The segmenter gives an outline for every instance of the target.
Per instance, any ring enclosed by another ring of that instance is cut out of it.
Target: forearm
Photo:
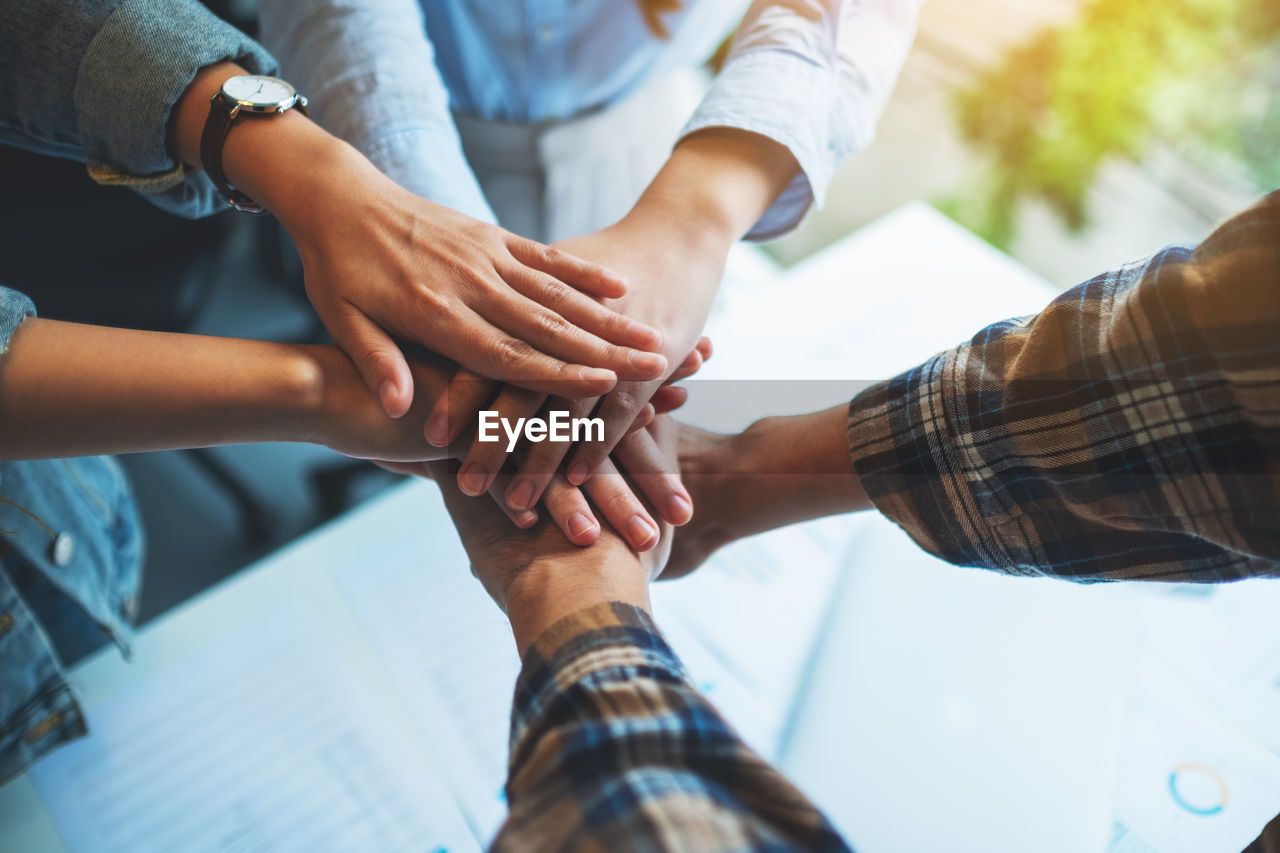
[[[724,438],[704,434],[682,445],[680,465],[683,479],[696,496],[706,495],[716,503],[715,524],[704,535],[726,542],[807,520],[869,509],[871,504],[856,475],[848,450],[846,405],[811,414],[761,419],[739,435]]]
[[[675,234],[704,241],[707,248],[726,253],[733,242],[741,238],[785,188],[799,169],[795,159],[784,146],[764,136],[741,130],[719,127],[706,129],[685,138],[679,143],[627,218],[657,229],[665,228]]]
[[[447,452],[426,443],[417,424],[389,419],[366,390],[350,360],[335,347],[290,345],[249,340],[126,330],[30,318],[19,326],[0,362],[0,457],[11,459],[80,456],[272,441],[321,443],[349,455],[388,460],[430,460]],[[445,390],[451,371],[446,364],[415,360],[414,373],[426,408]]]
[[[739,27],[729,57],[684,131],[692,134],[708,128],[734,128],[759,134],[786,146],[799,166],[789,186],[749,230],[748,239],[765,241],[776,238],[798,225],[811,203],[821,207],[830,182],[843,161],[870,142],[913,39],[915,18],[921,0],[756,0]]]
[[[518,652],[522,655],[546,629],[573,613],[610,601],[622,602],[648,611],[650,607],[647,576],[639,567],[637,558],[613,531],[606,529],[596,543],[587,549],[564,550],[550,556],[536,558],[517,575],[505,592],[505,607],[512,629]]]
[[[293,109],[279,115],[253,118],[235,122],[222,148],[222,166],[229,182],[272,212],[292,234],[296,228],[314,224],[317,217],[331,216],[334,210],[326,205],[337,202],[342,191],[350,194],[349,203],[355,198],[354,190],[390,183],[362,154]],[[200,142],[211,99],[227,78],[248,72],[234,63],[224,62],[202,68],[175,107],[169,126],[169,145],[174,154],[191,168],[202,169]]]
[[[302,440],[309,437],[314,424],[310,417],[322,403],[322,367],[311,348],[244,340],[126,330],[29,318],[15,332],[9,352],[0,359],[0,423],[4,423],[0,454],[9,459],[91,455],[258,441]]]

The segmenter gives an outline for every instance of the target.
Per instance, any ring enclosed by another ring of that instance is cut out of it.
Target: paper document
[[[301,611],[284,613],[219,639],[213,647],[159,671],[114,699],[89,710],[90,736],[54,751],[31,772],[69,850],[120,853],[227,851],[463,851],[479,849],[449,796],[418,763],[404,759],[404,748],[323,631]]]
[[[482,840],[490,839],[506,816],[504,789],[512,698],[520,666],[507,622],[468,569],[467,558],[453,530],[432,523],[433,513],[418,511],[429,532],[415,536],[412,550],[403,540],[371,543],[363,561],[334,564],[329,573],[381,661],[385,664],[471,826]],[[690,578],[653,588],[656,619],[696,683],[751,745],[767,756],[774,752],[809,652],[818,634],[843,551],[856,526],[849,518],[779,530],[723,550]]]
[[[844,516],[795,525],[743,540],[721,550],[695,573],[683,579],[655,585],[651,592],[656,620],[696,678],[702,673],[728,693],[728,685],[742,697],[732,704],[708,692],[753,747],[771,760],[777,758],[779,744],[815,647],[824,628],[836,588],[850,552],[864,528],[862,516]]]
[[[1143,661],[1130,715],[1121,770],[1110,853],[1236,853],[1250,843],[1280,808],[1280,758],[1227,722],[1215,708],[1157,660]]]
[[[478,838],[489,840],[507,814],[504,793],[512,701],[520,664],[507,620],[469,571],[469,560],[447,518],[406,549],[404,540],[371,544],[368,560],[334,566],[330,574],[421,729],[423,739],[438,758],[446,780]],[[424,513],[420,526],[434,516]]]

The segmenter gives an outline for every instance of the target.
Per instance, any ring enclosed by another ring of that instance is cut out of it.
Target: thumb
[[[413,397],[413,378],[405,358],[399,347],[385,332],[353,305],[342,317],[340,327],[331,330],[337,343],[353,362],[370,392],[374,394],[389,417],[400,418],[410,409]]]

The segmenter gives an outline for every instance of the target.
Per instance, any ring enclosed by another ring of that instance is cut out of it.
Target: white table
[[[1130,748],[1131,695],[1148,697],[1138,722],[1165,718],[1177,701],[1131,685],[1145,653],[1136,617],[1151,612],[1157,628],[1169,609],[1149,596],[1018,581],[935,565],[884,523],[867,518],[859,542],[830,596],[831,620],[786,687],[802,700],[791,709],[776,756],[863,851],[914,850],[944,822],[948,850],[1107,849],[1114,817],[1142,828],[1166,816],[1125,768],[1151,758]],[[432,485],[412,483],[373,502],[230,579],[142,630],[132,664],[108,650],[84,662],[72,673],[98,738],[181,695],[218,703],[223,682],[251,684],[257,671],[310,672],[297,691],[334,691],[349,699],[345,717],[308,722],[341,745],[343,731],[359,740],[360,755],[343,757],[345,773],[393,770],[400,796],[417,795],[431,806],[346,818],[342,831],[373,834],[413,818],[444,839],[466,834],[449,789],[473,823],[489,825],[501,809],[475,768],[494,761],[461,728],[423,723],[424,707],[452,717],[506,715],[506,696],[469,693],[471,682],[491,684],[516,671],[502,618],[473,584]],[[899,210],[787,272],[745,247],[730,259],[726,288],[708,327],[717,351],[699,378],[684,417],[702,425],[738,428],[764,413],[809,410],[847,400],[855,388],[916,363],[998,319],[1039,310],[1054,294],[1043,281],[925,206],[917,204]],[[31,774],[0,790],[0,850],[34,852],[67,849]],[[1277,778],[1275,757],[1248,736],[1235,743],[1262,795]],[[739,684],[712,678],[713,695],[746,730],[754,721]],[[316,784],[316,808],[347,809],[361,794]],[[661,593],[658,608],[697,603],[697,581]],[[1087,642],[1064,644],[1062,633],[1085,618],[1097,627]],[[234,825],[280,832],[276,815],[249,814]],[[95,766],[42,771],[54,779],[99,771],[99,784],[114,777]],[[1179,600],[1181,625],[1193,624],[1207,608]],[[1084,730],[1054,731],[1067,712],[1080,712]],[[440,688],[405,693],[405,672]],[[308,773],[325,762],[336,760],[328,746],[321,757],[304,756]],[[145,802],[131,804],[130,820],[147,821]],[[1260,707],[1271,697],[1261,681],[1250,701]],[[1072,784],[1102,779],[1090,798]],[[708,621],[712,633],[735,630],[722,618]],[[186,699],[165,718],[184,724]],[[148,766],[131,754],[121,773]],[[826,541],[844,541],[841,520]],[[800,614],[810,603],[797,599],[787,611]],[[1209,841],[1222,844],[1229,833],[1209,831]],[[253,756],[226,755],[228,767]]]

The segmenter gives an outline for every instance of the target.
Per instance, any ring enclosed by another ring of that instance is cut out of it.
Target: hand
[[[610,298],[626,292],[621,279],[601,266],[524,239],[408,193],[363,164],[335,169],[332,185],[341,188],[342,200],[323,203],[327,183],[306,194],[308,203],[301,211],[279,214],[297,244],[303,263],[308,296],[337,343],[353,358],[366,384],[393,418],[404,414],[412,403],[413,387],[408,367],[396,339],[419,344],[479,374],[537,391],[592,395],[614,387],[618,379],[656,379],[668,372],[665,358],[653,352],[661,338],[656,330],[607,308],[587,294]]]
[[[673,216],[654,217],[633,215],[602,231],[565,241],[557,245],[569,251],[627,271],[633,286],[626,296],[608,303],[613,307],[662,331],[662,353],[672,365],[679,364],[699,338],[719,285],[730,241]],[[576,485],[584,482],[608,456],[663,382],[659,379],[648,381],[623,381],[592,409],[604,422],[604,441],[584,444],[573,453],[568,466],[568,480]]]
[[[525,531],[513,529],[493,503],[472,499],[458,491],[453,474],[444,463],[431,463],[426,467],[440,485],[446,505],[457,526],[475,574],[495,602],[508,613],[521,653],[545,629],[573,611],[604,601],[621,601],[648,608],[647,583],[660,572],[671,542],[670,527],[661,528],[661,546],[637,555],[610,528],[603,531],[599,542],[588,550],[572,545],[554,525],[543,522]],[[666,418],[658,418],[646,432],[670,465],[674,465],[674,425]],[[558,476],[547,489],[547,501],[555,500],[569,485]]]
[[[571,418],[589,416],[591,401],[580,399],[548,398],[459,371],[428,419],[428,436],[434,445],[452,442],[450,455],[464,458],[458,474],[458,485],[466,495],[494,494],[518,525],[532,523],[533,511],[569,449],[568,442],[522,443],[518,477],[501,473],[509,456],[506,442],[478,442],[474,428],[477,409],[485,408],[512,422],[556,410],[568,412]],[[658,540],[656,520],[618,477],[590,490],[593,504],[602,509],[609,523],[624,535],[635,550],[647,550]],[[631,426],[632,433],[648,425],[656,415],[677,409],[686,399],[685,390],[672,384],[696,373],[711,352],[711,342],[703,337],[669,380],[656,393]],[[599,521],[580,494],[576,500],[562,499],[547,505],[555,522],[576,545],[591,545],[599,534]],[[692,511],[691,499],[672,468],[665,477],[645,482],[653,487],[645,493],[664,521],[677,525],[687,522]],[[618,456],[624,472],[631,474],[627,461],[645,462],[637,450]],[[502,488],[494,488],[501,478]]]
[[[333,346],[307,347],[317,371],[315,401],[312,411],[307,440],[321,444],[350,457],[383,462],[418,462],[447,458],[449,449],[432,446],[424,438],[419,425],[437,399],[445,395],[450,379],[457,369],[455,365],[434,354],[415,349],[407,361],[417,392],[408,416],[397,419],[389,417],[365,386],[354,364],[343,351]]]
[[[678,458],[680,475],[698,510],[689,524],[677,529],[672,554],[662,579],[678,578],[695,570],[719,548],[745,537],[806,520],[869,509],[873,506],[854,471],[847,444],[847,406],[842,405],[811,414],[762,419],[738,435],[723,435],[683,425],[678,426]]]
[[[481,374],[537,390],[579,395],[603,393],[621,379],[653,379],[668,372],[665,360],[652,352],[660,343],[658,332],[601,306],[592,296],[617,297],[627,290],[622,280],[602,267],[524,239],[411,194],[394,183],[351,146],[330,135],[295,110],[277,116],[237,122],[222,148],[222,164],[229,181],[271,211],[291,234],[302,258],[307,293],[329,332],[357,366],[367,386],[391,417],[403,416],[413,402],[412,376],[395,338],[423,346]],[[199,142],[210,98],[226,78],[245,72],[232,62],[203,67],[176,104],[166,133],[170,149],[187,164],[200,169]]]
[[[616,305],[630,316],[657,326],[663,333],[663,350],[671,364],[692,345],[707,318],[730,247],[750,229],[800,170],[789,149],[763,136],[732,128],[708,128],[682,139],[630,213],[614,227],[560,244],[566,250],[614,267],[630,277],[633,287]],[[651,381],[623,381],[601,404],[596,414],[605,420],[605,440],[579,446],[568,464],[568,479],[572,483],[582,484],[608,455],[659,384]]]

